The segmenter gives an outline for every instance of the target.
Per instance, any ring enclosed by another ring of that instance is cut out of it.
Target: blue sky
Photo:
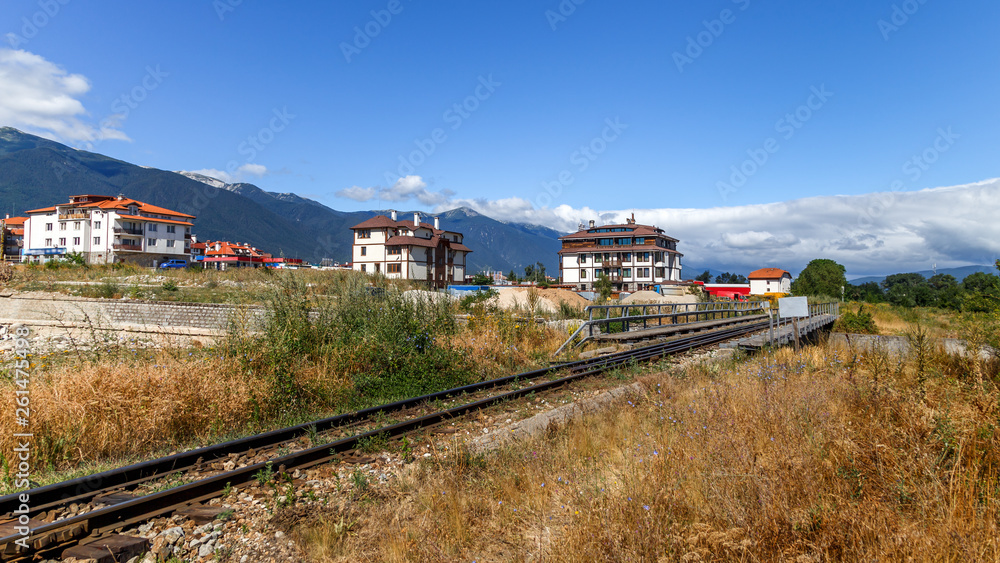
[[[982,1],[947,3],[940,0],[849,0],[845,2],[728,0],[693,3],[572,1],[440,2],[395,1],[270,3],[229,0],[160,3],[8,0],[0,17],[7,72],[1,64],[0,122],[134,163],[170,170],[197,170],[254,183],[270,191],[292,192],[347,210],[393,207],[438,210],[465,204],[502,219],[535,221],[566,229],[588,216],[613,217],[615,213],[659,209],[724,210],[826,196],[855,196],[969,184],[995,177],[1000,134],[997,22],[1000,4]],[[999,250],[986,243],[960,255],[941,255],[947,264],[988,258]],[[791,244],[789,237],[753,225],[745,232],[772,234],[772,245]],[[937,259],[911,255],[909,265]],[[926,153],[934,162],[909,162]]]

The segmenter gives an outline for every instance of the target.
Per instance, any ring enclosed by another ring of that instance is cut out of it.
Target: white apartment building
[[[70,197],[70,202],[50,207],[28,211],[25,225],[23,261],[41,262],[75,253],[81,253],[89,264],[132,263],[145,266],[153,266],[168,260],[189,258],[194,216],[170,210],[121,196],[78,195]]]
[[[409,279],[426,281],[430,287],[441,288],[453,283],[464,283],[467,267],[466,257],[472,250],[462,244],[463,237],[461,233],[440,229],[439,218],[435,217],[433,225],[420,222],[420,213],[413,213],[413,221],[399,221],[395,211],[391,211],[391,216],[378,215],[352,227],[354,235],[352,251],[352,266],[354,270],[369,273],[380,273],[390,278]]]
[[[634,215],[626,223],[596,226],[593,220],[587,228],[582,223],[578,232],[561,237],[562,248],[559,252],[562,283],[576,285],[580,291],[593,290],[593,284],[601,273],[605,274],[611,281],[614,289],[622,291],[637,291],[652,285],[676,283],[681,282],[681,259],[683,255],[677,251],[677,239],[665,235],[663,230],[656,227],[636,224]]]

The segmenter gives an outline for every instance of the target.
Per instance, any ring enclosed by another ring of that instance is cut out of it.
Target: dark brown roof
[[[613,247],[601,246],[562,249],[557,252],[560,254],[567,254],[587,252],[664,252],[684,256],[679,251],[656,246],[642,245],[634,245],[630,246],[617,246]]]
[[[457,243],[446,238],[435,236],[428,239],[419,237],[409,236],[392,236],[384,243],[388,246],[415,246],[431,248],[436,248],[441,240],[443,239],[449,249],[469,252],[473,251],[461,243]]]
[[[600,238],[630,236],[652,236],[661,237],[676,242],[680,241],[664,234],[663,230],[652,226],[635,224],[626,224],[622,225],[614,224],[589,228],[561,237],[560,240],[585,238]],[[600,229],[608,229],[610,228],[623,228],[627,229],[626,231],[612,232],[595,232]]]
[[[352,227],[351,230],[360,229],[385,228],[403,228],[414,229],[413,220],[400,220],[394,221],[389,217],[382,215],[377,215]],[[438,229],[436,230],[432,224],[421,222],[419,226],[432,230],[436,235],[446,231]]]

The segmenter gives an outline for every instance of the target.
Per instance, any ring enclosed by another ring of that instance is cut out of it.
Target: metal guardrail
[[[827,303],[816,303],[808,305],[809,317],[799,317],[807,319],[822,315],[831,315],[836,318],[839,317],[839,302],[829,302]],[[770,319],[768,337],[768,343],[773,346],[775,339],[775,331],[781,327],[786,326],[795,322],[792,318],[778,318],[775,310],[773,315],[769,313]]]
[[[641,324],[643,329],[650,329],[650,321],[656,321],[653,327],[668,326],[678,326],[706,320],[736,317],[752,314],[770,314],[770,306],[768,302],[704,302],[706,303],[593,305],[587,307],[588,319],[555,351],[554,356],[561,354],[585,329],[589,333],[578,345],[582,344],[594,336],[594,328],[613,323],[622,323],[622,331],[627,332],[635,325]],[[670,324],[662,324],[665,318],[672,319]],[[677,322],[683,318],[685,322]]]

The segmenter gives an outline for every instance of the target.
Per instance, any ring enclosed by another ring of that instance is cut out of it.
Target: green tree
[[[529,265],[525,267],[523,280],[531,282],[542,283],[546,282],[545,267],[541,262],[536,262],[536,265]]]
[[[488,276],[485,272],[481,272],[474,275],[472,281],[472,285],[491,285],[493,282],[492,277]]]
[[[512,283],[517,283],[518,281],[518,277],[513,269],[508,273],[507,280]]]
[[[983,272],[976,272],[966,277],[962,282],[962,286],[965,291],[963,297],[962,309],[971,312],[991,312],[1000,310],[1000,277]]]
[[[841,288],[846,288],[847,283],[845,275],[845,267],[829,259],[813,259],[792,283],[791,288],[792,293],[797,296],[820,295],[840,298],[841,294]]]
[[[880,285],[877,282],[871,281],[859,285],[847,284],[845,291],[845,298],[851,301],[865,302],[870,303],[879,303],[885,300],[884,294]]]
[[[709,270],[705,270],[703,273],[696,276],[695,281],[701,281],[705,283],[711,283],[712,278]]]
[[[598,276],[594,283],[594,290],[599,294],[601,302],[605,301],[610,298],[612,291],[612,284],[610,278],[602,272]]]
[[[722,284],[744,284],[748,282],[746,277],[742,275],[738,275],[734,273],[725,272],[715,278],[715,283]]]

